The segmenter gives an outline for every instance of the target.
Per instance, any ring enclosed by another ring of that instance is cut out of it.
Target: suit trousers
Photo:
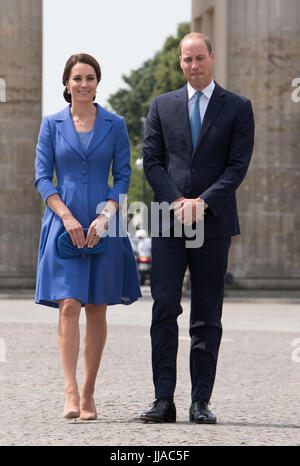
[[[191,395],[192,401],[203,400],[209,401],[211,396],[215,378],[218,355],[222,332],[222,326],[221,322],[224,290],[224,276],[226,271],[231,238],[215,239],[206,239],[202,247],[198,248],[185,248],[185,237],[157,237],[152,239],[152,255],[151,288],[152,296],[154,300],[152,312],[151,334],[153,378],[156,399],[161,398],[173,399],[176,385],[176,365],[178,346],[178,329],[177,318],[182,312],[181,302],[183,281],[187,266],[190,270],[191,290],[190,325],[189,331],[191,340],[190,351],[190,361]]]

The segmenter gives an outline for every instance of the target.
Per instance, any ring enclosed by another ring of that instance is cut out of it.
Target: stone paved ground
[[[148,445],[175,446],[210,445],[300,445],[300,303],[265,300],[247,302],[230,300],[225,301],[223,322],[224,330],[217,375],[211,408],[218,416],[218,424],[211,426],[195,425],[188,422],[188,411],[190,400],[190,387],[188,365],[189,342],[188,331],[188,299],[183,299],[184,314],[180,317],[180,344],[178,358],[178,380],[175,399],[178,413],[177,424],[143,424],[138,421],[138,416],[153,399],[150,352],[149,326],[151,311],[151,300],[145,287],[145,298],[129,307],[115,306],[108,310],[109,330],[107,344],[98,378],[95,398],[98,410],[98,420],[89,422],[64,420],[61,415],[64,401],[62,372],[57,349],[56,332],[57,311],[36,305],[29,299],[0,299],[0,342],[6,346],[6,362],[0,362],[0,445],[90,445],[143,446]],[[83,362],[81,354],[78,369],[78,380],[82,381]],[[80,330],[84,331],[84,315],[82,315]]]

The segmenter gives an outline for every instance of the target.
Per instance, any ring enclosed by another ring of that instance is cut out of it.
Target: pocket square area
[[[74,246],[70,237],[67,231],[65,231],[57,238],[57,244],[58,250],[60,257],[65,258],[70,258],[78,256],[86,255],[99,254],[105,252],[107,245],[107,237],[102,237],[96,245],[92,248],[87,247],[86,245],[82,248],[77,248],[77,246]],[[84,228],[85,237],[89,228]]]

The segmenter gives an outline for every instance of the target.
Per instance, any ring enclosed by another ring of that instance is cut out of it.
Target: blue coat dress
[[[130,178],[130,149],[126,126],[123,118],[107,111],[95,103],[98,111],[93,131],[86,152],[83,150],[70,113],[70,106],[55,114],[43,118],[37,145],[36,162],[36,176],[34,185],[40,193],[45,202],[50,195],[58,193],[65,204],[84,228],[88,228],[91,222],[99,215],[108,198],[120,203],[119,196],[128,193]],[[47,205],[42,223],[38,258],[35,303],[58,308],[58,299],[75,298],[83,304],[129,304],[141,297],[136,265],[130,242],[123,227],[122,234],[118,226],[121,214],[116,213],[116,235],[108,236],[106,252],[96,255],[88,255],[65,259],[59,256],[57,245],[57,237],[65,231],[62,221]],[[112,188],[107,184],[111,165],[114,182]],[[57,187],[52,182],[54,167],[57,175]]]

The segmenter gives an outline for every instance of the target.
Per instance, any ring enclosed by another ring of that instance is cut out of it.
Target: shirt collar
[[[209,99],[210,99],[215,88],[215,83],[213,79],[210,84],[204,89],[202,91],[203,95],[204,95]],[[188,81],[187,86],[189,100],[192,98],[197,91],[191,86],[189,82]]]

